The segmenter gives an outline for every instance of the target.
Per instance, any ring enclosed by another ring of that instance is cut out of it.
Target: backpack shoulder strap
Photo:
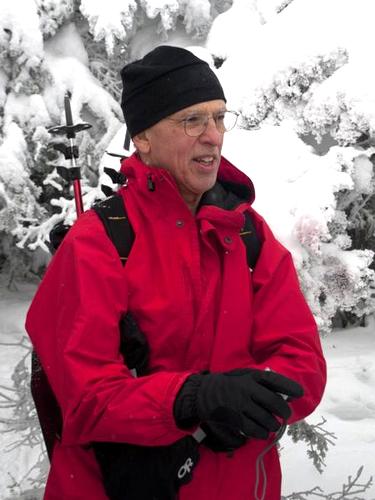
[[[101,220],[109,237],[115,246],[123,266],[126,264],[134,239],[134,232],[131,226],[122,197],[116,194],[108,198],[93,205],[93,208]]]
[[[244,214],[245,220],[245,224],[240,233],[240,235],[246,247],[247,260],[249,267],[253,270],[255,266],[259,256],[262,244],[260,238],[257,233],[256,229],[249,211],[245,211]]]
[[[119,195],[114,195],[106,199],[97,203],[92,207],[100,218],[104,226],[109,237],[116,248],[123,266],[126,263],[134,240],[134,232],[132,228],[121,196]],[[261,247],[261,241],[258,235],[250,213],[247,211],[244,212],[245,222],[240,234],[246,247],[247,261],[250,268],[254,269],[260,253]]]

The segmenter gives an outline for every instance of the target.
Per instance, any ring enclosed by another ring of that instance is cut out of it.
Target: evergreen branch
[[[350,214],[351,218],[356,218],[359,213],[365,206],[375,194],[371,193],[363,197],[363,198],[360,202],[358,201],[354,207],[352,209]]]
[[[332,432],[330,432],[323,428],[327,420],[322,416],[322,420],[317,424],[308,424],[305,420],[301,421],[296,424],[289,426],[287,433],[289,434],[294,442],[302,441],[306,442],[308,446],[307,453],[308,457],[312,460],[315,467],[321,474],[326,465],[324,461],[328,450],[328,445],[335,446],[336,435]]]
[[[14,388],[9,387],[1,385],[0,384],[0,389],[2,389],[7,391],[16,392],[16,389]],[[4,397],[3,398],[11,400],[10,398],[3,393],[0,393],[0,397]]]
[[[293,0],[283,0],[281,4],[278,6],[276,10],[277,14],[281,13],[281,12],[293,2]]]
[[[17,342],[10,342],[2,341],[1,340],[0,345],[7,347],[22,347],[27,349],[30,350],[30,343],[27,338],[26,336],[22,336],[20,340]]]
[[[293,493],[289,495],[281,497],[281,500],[306,500],[311,497],[315,497],[322,498],[326,500],[345,500],[350,498],[352,500],[364,500],[364,497],[353,496],[367,491],[373,484],[373,476],[370,476],[367,482],[363,483],[364,484],[358,482],[363,471],[363,466],[360,466],[353,479],[352,476],[348,476],[347,482],[343,484],[341,490],[326,494],[321,488],[317,486],[309,490]]]

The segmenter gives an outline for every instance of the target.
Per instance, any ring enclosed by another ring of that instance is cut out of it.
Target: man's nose
[[[208,119],[208,120],[206,128],[200,137],[200,140],[205,143],[209,143],[217,146],[221,146],[223,139],[223,133],[218,131],[215,120],[211,115]]]

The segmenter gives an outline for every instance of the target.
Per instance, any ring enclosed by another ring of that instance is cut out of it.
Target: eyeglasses
[[[167,120],[174,121],[178,123],[182,123],[184,127],[185,134],[191,137],[197,137],[202,134],[203,134],[207,127],[210,117],[214,120],[218,132],[223,133],[231,130],[235,127],[239,113],[232,111],[221,111],[211,115],[200,113],[191,114],[181,119],[176,119],[168,117]]]

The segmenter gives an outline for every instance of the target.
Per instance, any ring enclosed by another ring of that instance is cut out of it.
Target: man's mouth
[[[202,156],[194,158],[194,161],[205,167],[211,167],[214,165],[216,158],[215,156],[205,155],[207,156]]]

